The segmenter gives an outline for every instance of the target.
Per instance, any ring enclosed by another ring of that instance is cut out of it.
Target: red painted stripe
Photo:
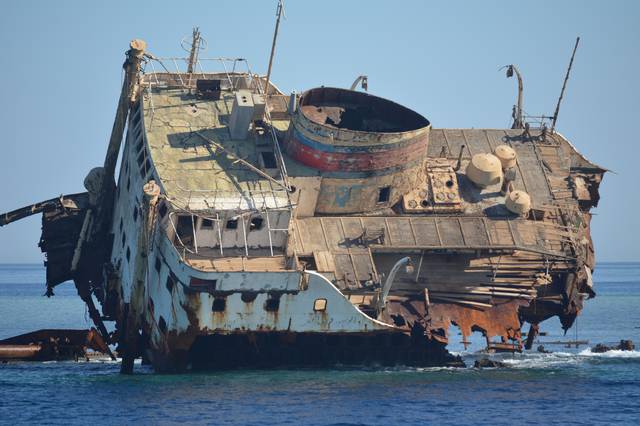
[[[427,153],[427,146],[426,139],[417,140],[416,142],[400,148],[373,152],[344,153],[319,151],[302,143],[293,136],[287,141],[286,148],[287,152],[291,157],[308,166],[319,170],[328,171],[369,171],[378,170],[400,166],[421,157],[425,157]]]

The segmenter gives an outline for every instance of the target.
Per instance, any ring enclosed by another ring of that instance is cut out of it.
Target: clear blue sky
[[[582,37],[557,127],[591,160],[616,172],[607,174],[601,189],[602,199],[592,222],[598,260],[640,260],[638,216],[640,192],[637,188],[640,158],[637,124],[640,94],[640,1],[492,1],[315,1],[287,0],[273,73],[274,82],[285,91],[299,91],[320,85],[348,87],[358,74],[368,74],[370,92],[405,104],[427,116],[435,127],[508,128],[517,85],[497,69],[512,62],[518,65],[525,78],[525,110],[532,114],[552,114],[576,35]],[[0,120],[2,148],[0,156],[0,213],[64,193],[83,191],[82,180],[91,168],[102,163],[118,98],[124,52],[131,38],[144,38],[150,51],[158,56],[183,55],[178,41],[197,24],[209,43],[209,56],[247,57],[256,71],[265,73],[273,28],[276,1],[106,1],[3,1],[0,25],[2,48]],[[0,228],[0,262],[39,262],[43,259],[37,247],[40,231],[40,216]]]

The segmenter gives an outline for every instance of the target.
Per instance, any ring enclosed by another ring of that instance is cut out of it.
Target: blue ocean
[[[508,364],[509,368],[495,369],[361,368],[314,370],[249,370],[178,375],[157,375],[147,366],[137,365],[134,376],[120,376],[118,364],[112,361],[20,363],[0,364],[0,424],[173,424],[308,425],[424,425],[577,424],[640,424],[640,350],[628,352],[616,351],[600,354],[591,353],[587,348],[597,343],[614,344],[623,339],[631,339],[640,348],[640,263],[600,263],[594,277],[598,297],[587,302],[575,328],[564,335],[557,320],[542,323],[540,341],[550,353],[501,354],[492,357]],[[61,285],[52,299],[44,296],[44,267],[37,265],[0,265],[0,339],[42,328],[85,328],[91,325],[84,306],[71,283]],[[475,344],[465,349],[456,330],[452,328],[451,349],[461,354],[469,366],[480,356],[482,338],[473,339]],[[560,342],[585,339],[590,344],[569,348]]]

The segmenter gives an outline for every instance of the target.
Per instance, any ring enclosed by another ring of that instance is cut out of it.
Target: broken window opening
[[[264,220],[263,219],[263,218],[259,216],[256,216],[251,218],[250,222],[249,231],[254,231],[262,229]]]
[[[171,294],[177,280],[177,278],[170,272],[168,276],[165,284],[167,289]]]
[[[212,311],[215,312],[224,312],[226,308],[226,298],[217,297],[219,298],[215,298],[212,304]]]
[[[192,227],[192,217],[187,215],[179,215],[176,227],[176,238],[175,243],[177,244],[181,243],[186,247],[193,245],[193,235],[194,235]]]
[[[209,279],[204,279],[195,277],[191,277],[190,282],[190,287],[202,291],[213,291],[216,289],[217,281],[216,279],[211,280]]]
[[[390,199],[391,187],[389,186],[385,186],[387,187],[380,188],[378,198],[378,203],[384,203],[389,201]]]
[[[226,229],[237,229],[238,227],[238,219],[236,218],[232,219],[227,220],[226,225]]]
[[[279,298],[272,297],[274,298],[268,298],[265,302],[264,309],[269,312],[275,312],[279,310],[279,306],[280,300]]]
[[[301,265],[304,270],[317,270],[315,259],[313,256],[299,256],[298,259]]]
[[[164,218],[168,210],[166,203],[163,202],[160,206],[158,211],[161,218]]]
[[[261,156],[264,167],[264,168],[269,169],[277,169],[277,163],[276,158],[273,152],[269,151],[263,151],[265,152],[261,152]]]

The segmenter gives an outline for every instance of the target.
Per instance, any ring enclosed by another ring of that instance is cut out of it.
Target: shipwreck
[[[254,73],[244,58],[202,58],[203,37],[194,29],[187,58],[156,58],[142,40],[132,40],[124,62],[125,76],[104,164],[90,171],[84,182],[87,192],[61,196],[0,215],[0,226],[42,212],[41,250],[45,253],[47,294],[60,284],[72,279],[90,314],[101,340],[116,347],[125,373],[132,372],[134,358],[142,356],[159,372],[212,368],[353,364],[461,365],[461,360],[447,352],[450,325],[458,326],[465,340],[473,332],[483,333],[489,349],[518,351],[531,346],[539,323],[555,315],[569,329],[587,298],[595,296],[591,277],[595,263],[589,212],[599,201],[598,188],[605,170],[583,157],[555,128],[556,111],[552,127],[530,125],[523,116],[521,101],[514,109],[512,129],[434,129],[426,117],[399,104],[356,89],[358,83],[366,89],[367,77],[361,76],[351,88],[316,87],[299,94],[282,92],[271,80],[271,62],[266,76]],[[525,324],[531,325],[525,342],[522,337]]]

